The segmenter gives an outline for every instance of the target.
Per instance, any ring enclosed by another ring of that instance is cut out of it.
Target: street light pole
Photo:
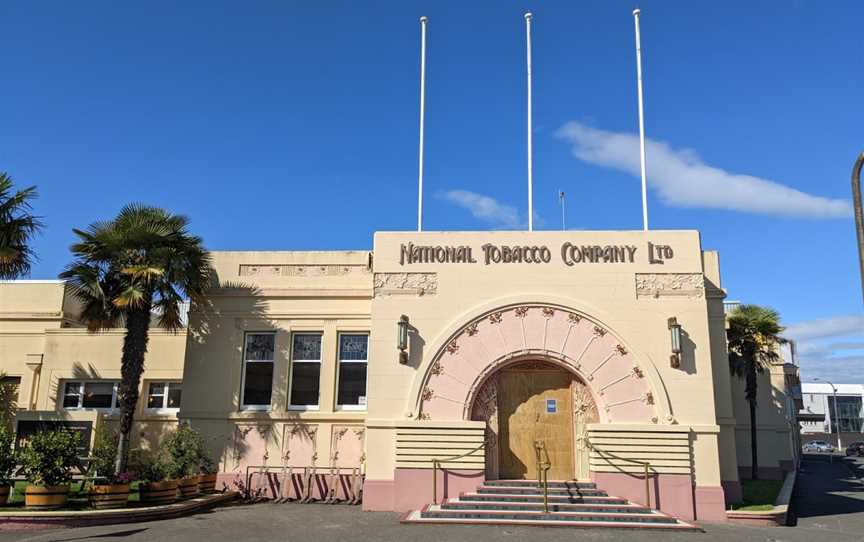
[[[831,422],[830,411],[829,409],[829,421],[833,430],[836,424],[837,431],[837,452],[841,452],[842,448],[840,431],[839,418],[839,413],[837,399],[837,388],[832,382],[825,379],[824,381],[832,387],[834,403],[834,417],[837,423]],[[813,380],[820,380],[818,377]]]
[[[854,164],[851,177],[853,200],[857,239],[860,271],[862,287],[862,298],[864,298],[864,205],[862,205],[861,179],[862,167],[864,164],[864,152],[859,154]]]

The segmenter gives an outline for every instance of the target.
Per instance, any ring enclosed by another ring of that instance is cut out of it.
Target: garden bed
[[[240,495],[236,491],[204,495],[184,500],[169,505],[151,506],[140,505],[119,509],[103,510],[66,508],[62,510],[46,511],[30,511],[22,506],[0,509],[0,530],[44,529],[49,528],[133,523],[173,518],[191,514],[233,501]]]
[[[753,511],[762,512],[772,510],[775,502],[783,485],[783,480],[743,480],[741,483],[742,486],[743,498],[742,502],[733,504],[731,510]]]
[[[789,507],[798,473],[794,471],[787,474],[784,481],[742,481],[744,500],[726,514],[729,521],[750,525],[769,526],[783,526],[789,523]]]

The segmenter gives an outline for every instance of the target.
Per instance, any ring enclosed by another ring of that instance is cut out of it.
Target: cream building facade
[[[160,434],[182,419],[202,431],[218,463],[224,484],[253,485],[270,497],[279,497],[264,472],[313,472],[332,476],[329,488],[346,494],[352,491],[340,474],[363,473],[363,509],[408,511],[432,502],[434,493],[451,497],[491,479],[536,478],[535,443],[543,443],[551,458],[550,478],[589,480],[613,494],[643,503],[647,463],[651,504],[684,519],[725,519],[725,503],[741,498],[739,469],[750,452],[742,448],[740,424],[743,396],[728,370],[723,299],[717,252],[704,251],[697,231],[603,232],[378,232],[371,251],[305,252],[213,252],[216,285],[210,290],[210,307],[190,310],[188,331],[177,336],[154,330],[148,352],[136,435],[142,446],[154,446]],[[92,410],[111,420],[110,409],[85,407],[86,383],[118,379],[122,331],[90,334],[78,324],[74,304],[60,282],[37,292],[22,283],[0,287],[3,319],[0,366],[9,376],[21,376],[19,403],[37,417],[53,412],[73,417]],[[787,469],[788,443],[765,443],[784,436],[769,430],[760,440],[762,464]],[[167,400],[172,385],[182,386],[179,409],[147,409],[149,401]],[[6,300],[15,298],[26,310],[7,310]],[[53,314],[37,324],[26,311]],[[35,307],[33,299],[52,298],[47,307]]]

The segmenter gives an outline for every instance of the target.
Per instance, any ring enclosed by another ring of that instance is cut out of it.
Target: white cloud
[[[816,218],[844,218],[852,215],[851,203],[847,200],[826,198],[805,193],[773,181],[750,175],[733,173],[705,164],[692,149],[674,149],[664,142],[646,139],[646,162],[647,180],[659,193],[664,202],[673,206],[723,209],[782,216]],[[597,129],[572,120],[557,131],[557,137],[572,144],[572,152],[575,157],[586,162],[623,171],[640,177],[639,142],[637,135],[624,132],[613,132]]]
[[[497,228],[520,229],[524,227],[524,222],[520,218],[518,210],[514,207],[500,202],[494,198],[466,190],[457,189],[444,192],[440,194],[441,198],[467,210],[477,219]]]
[[[801,322],[788,326],[783,335],[796,341],[800,358],[800,369],[804,380],[811,381],[816,377],[830,380],[836,383],[864,383],[864,356],[860,353],[864,348],[864,315],[844,315]]]
[[[846,315],[802,322],[788,326],[783,334],[789,338],[801,341],[834,337],[839,337],[853,335],[864,335],[864,315]]]

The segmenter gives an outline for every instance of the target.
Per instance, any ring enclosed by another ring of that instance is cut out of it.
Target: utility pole
[[[864,164],[864,151],[859,155],[853,167],[851,179],[857,238],[860,273],[862,286],[862,299],[864,299],[864,209],[862,209],[861,175]]]

